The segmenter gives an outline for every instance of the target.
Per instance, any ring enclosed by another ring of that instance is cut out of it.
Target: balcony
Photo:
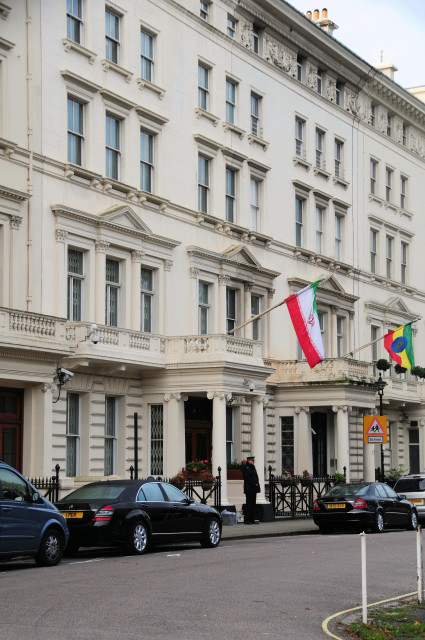
[[[66,319],[46,315],[0,307],[0,346],[4,349],[15,351],[39,352],[50,354],[55,357],[62,357],[70,354],[70,349],[65,340]]]
[[[326,359],[311,370],[306,360],[270,361],[266,362],[277,370],[271,376],[268,381],[271,383],[284,384],[305,383],[309,384],[313,383],[334,382],[360,382],[368,384],[372,384],[375,380],[373,373],[373,364],[371,363],[350,359],[337,358],[335,359]]]
[[[168,337],[113,327],[99,326],[96,331],[98,339],[95,345],[87,336],[90,331],[90,323],[82,322],[74,323],[68,322],[66,329],[66,340],[73,353],[69,360],[69,366],[105,365],[110,366],[118,365],[129,366],[136,369],[155,367],[177,364],[193,364],[219,362],[231,362],[246,365],[264,367],[261,350],[262,346],[260,342],[221,334]]]

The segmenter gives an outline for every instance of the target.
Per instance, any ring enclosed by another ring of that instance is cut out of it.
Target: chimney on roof
[[[399,70],[398,69],[393,63],[389,62],[379,62],[381,63],[376,63],[373,65],[385,75],[389,77],[392,80],[394,80],[394,72]]]
[[[320,16],[319,9],[315,9],[313,13],[313,18],[312,17],[312,13],[310,10],[306,12],[306,17],[311,20],[312,18],[314,23],[321,27],[325,31],[330,35],[334,34],[332,33],[339,27],[335,23],[328,19],[328,12],[327,8],[323,8]]]

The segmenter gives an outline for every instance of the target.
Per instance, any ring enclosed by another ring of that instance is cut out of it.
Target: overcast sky
[[[393,78],[397,83],[406,88],[425,85],[425,0],[322,0],[320,5],[316,0],[285,0],[290,4],[303,13],[309,10],[328,8],[328,18],[337,24],[339,28],[333,34],[335,38],[369,63],[373,64],[381,61],[381,50],[383,62],[391,61],[398,69]]]

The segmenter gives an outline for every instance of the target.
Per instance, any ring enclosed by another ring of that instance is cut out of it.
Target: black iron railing
[[[55,470],[55,475],[50,477],[45,478],[39,477],[33,478],[29,478],[29,480],[34,487],[38,490],[45,492],[43,496],[52,502],[56,502],[59,500],[59,496],[60,482],[59,477],[60,465],[56,463]]]
[[[207,482],[197,475],[193,477],[189,476],[180,484],[174,484],[179,488],[189,497],[192,497],[203,504],[207,504],[208,501],[212,501],[215,508],[220,510],[221,506],[221,488],[222,484],[221,473],[221,467],[218,467],[218,475],[214,477],[214,482]],[[170,481],[166,478],[149,476],[147,480]],[[130,479],[134,479],[134,467],[130,465]]]
[[[272,467],[269,465],[269,476],[266,482],[266,495],[274,510],[275,516],[279,516],[295,518],[297,516],[310,516],[312,513],[313,504],[316,499],[324,495],[335,483],[334,478],[328,475],[324,477],[300,478],[292,480],[284,476],[274,476],[272,473]]]

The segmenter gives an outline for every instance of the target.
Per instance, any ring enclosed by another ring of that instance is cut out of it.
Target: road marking
[[[328,628],[328,623],[333,619],[346,613],[349,613],[358,610],[362,609],[362,606],[358,606],[334,614],[325,619],[322,623],[322,628],[326,634],[333,638],[337,640],[345,640],[331,633]],[[367,606],[368,608],[389,602],[413,596],[417,594],[417,592],[413,592],[411,593],[405,594],[368,604]]]

